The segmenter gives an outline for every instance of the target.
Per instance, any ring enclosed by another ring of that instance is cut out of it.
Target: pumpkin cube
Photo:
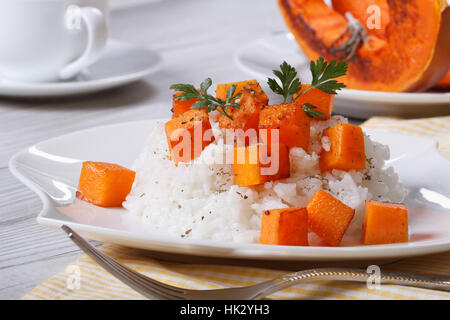
[[[243,93],[245,92],[252,96],[262,104],[267,106],[268,102],[268,98],[262,88],[256,80],[246,80],[248,81],[233,82],[235,83],[218,84],[216,91],[216,97],[225,101],[227,93],[229,89],[232,85],[236,85],[235,94],[239,93]]]
[[[365,217],[363,227],[362,241],[364,245],[384,244],[404,242],[408,242],[408,210],[406,206],[402,204],[397,204],[371,200],[367,200],[366,203]]]
[[[173,95],[172,112],[172,119],[183,113],[188,111],[191,110],[191,106],[196,102],[199,100],[196,98],[189,100],[176,100],[176,97],[180,96],[183,93],[179,92],[178,92]]]
[[[308,216],[306,208],[286,208],[284,209],[265,210],[262,215],[260,239],[259,240],[260,244],[280,245],[303,246],[308,246]]]
[[[322,113],[326,119],[330,119],[333,110],[334,100],[334,95],[326,93],[314,87],[295,101],[301,105],[305,103],[309,103],[317,107],[317,109],[313,109]],[[302,85],[301,89],[298,93],[293,96],[294,99],[302,92],[310,87],[310,85]],[[314,118],[321,121],[325,119],[319,118]]]
[[[171,154],[171,158],[176,164],[179,162],[188,162],[196,158],[200,155],[204,148],[214,141],[214,137],[211,128],[208,115],[205,110],[192,109],[165,123],[165,130],[169,148]]]
[[[330,150],[326,151],[322,149],[319,162],[321,171],[323,172],[335,169],[346,171],[354,170],[358,171],[364,169],[366,163],[364,139],[363,131],[360,127],[349,124],[340,124],[324,130],[323,135],[324,137],[328,137],[330,144]]]
[[[82,163],[82,168],[78,186],[78,195],[81,199],[101,207],[120,207],[131,190],[135,177],[135,172],[119,165],[102,162],[97,162],[87,161]]]
[[[268,104],[268,98],[262,89],[256,81],[244,81],[235,83],[233,84],[237,85],[235,93],[241,93],[242,95],[234,101],[241,106],[240,109],[233,108],[229,108],[228,113],[231,115],[232,119],[222,114],[219,115],[217,119],[220,128],[225,129],[242,129],[241,133],[248,134],[254,134],[256,139],[258,136],[258,128],[260,109]],[[226,96],[226,93],[233,83],[229,84],[220,84],[217,88],[217,97],[224,100]],[[238,135],[238,140],[243,138]],[[247,142],[244,144],[248,145],[252,143]],[[249,132],[249,129],[253,129],[253,132]],[[247,139],[245,136],[243,139]]]
[[[246,146],[234,148],[233,177],[234,175],[233,183],[240,186],[249,186],[261,184],[267,181],[265,179],[261,174],[261,170],[259,162],[259,149],[257,145]]]
[[[331,246],[339,246],[345,232],[354,216],[355,210],[349,207],[328,193],[323,190],[318,190],[309,201],[307,205],[309,224],[309,228],[316,234],[326,243]]]
[[[259,145],[260,155],[260,161],[261,173],[264,178],[268,181],[272,181],[287,178],[290,176],[290,166],[289,149],[286,145],[280,144],[277,145],[274,144],[270,145]]]
[[[252,144],[250,136],[251,134],[256,140],[258,137],[258,127],[260,111],[263,104],[253,96],[243,91],[243,95],[237,100],[240,105],[240,109],[230,108],[229,107],[228,112],[232,118],[232,119],[222,114],[219,115],[217,119],[220,128],[224,129],[243,130],[239,132],[235,132],[238,139],[245,141],[246,145]],[[253,132],[249,131],[253,128]]]
[[[267,106],[260,112],[259,126],[261,139],[265,144],[277,143],[286,145],[290,148],[295,147],[299,147],[308,150],[310,139],[310,119],[300,105],[296,103],[286,103],[282,104]],[[279,134],[279,142],[272,142],[272,130],[277,130]],[[262,134],[262,130],[266,130],[266,134]]]
[[[252,145],[234,148],[234,162],[233,166],[234,184],[241,186],[249,186],[261,184],[270,181],[286,178],[290,176],[289,148],[285,145],[275,145],[269,146]]]

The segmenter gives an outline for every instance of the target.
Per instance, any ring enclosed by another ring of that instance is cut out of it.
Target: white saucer
[[[450,93],[434,93],[430,92],[422,93],[397,93],[343,89],[336,97],[335,101],[337,113],[352,117],[363,118],[374,116],[398,116],[410,118],[444,115],[450,114]],[[273,77],[272,70],[279,69],[279,65],[284,61],[295,66],[303,83],[310,83],[309,60],[303,53],[292,34],[283,32],[271,35],[249,43],[237,51],[234,58],[235,62],[240,69],[254,77],[265,82],[268,76]]]
[[[145,77],[159,69],[161,65],[162,60],[159,54],[146,48],[135,45],[114,40],[110,40],[101,59],[90,67],[83,73],[73,80],[48,83],[30,83],[16,82],[5,80],[0,80],[0,96],[9,97],[55,97],[71,95],[85,94],[116,87],[136,81]]]

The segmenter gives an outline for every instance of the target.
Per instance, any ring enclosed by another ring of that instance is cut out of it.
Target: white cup
[[[107,29],[107,0],[0,0],[0,77],[10,80],[30,82],[46,82],[70,79],[74,77],[84,69],[98,60],[106,45],[108,33]]]

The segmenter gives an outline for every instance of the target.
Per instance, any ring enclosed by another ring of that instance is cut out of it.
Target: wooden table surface
[[[200,83],[207,76],[212,76],[215,83],[249,78],[233,64],[233,53],[248,41],[273,33],[287,30],[274,0],[170,0],[138,4],[133,0],[133,4],[114,9],[111,13],[111,38],[146,46],[159,52],[164,60],[162,69],[142,81],[119,88],[91,95],[59,99],[45,99],[16,100],[0,98],[0,299],[17,299],[41,282],[63,269],[79,255],[81,251],[60,231],[37,225],[36,218],[42,207],[39,198],[15,178],[8,169],[8,160],[16,152],[42,140],[78,130],[104,124],[169,116],[171,93],[167,87],[176,82]]]

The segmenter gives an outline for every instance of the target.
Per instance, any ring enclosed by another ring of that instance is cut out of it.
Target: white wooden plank
[[[43,206],[37,196],[23,185],[6,169],[0,169],[0,226],[0,299],[18,299],[27,291],[57,272],[81,252],[67,237],[65,233],[59,230],[48,228],[37,224],[36,217]],[[92,241],[90,242],[98,246],[100,242]],[[45,266],[44,268],[38,266]]]
[[[16,265],[12,267],[0,269],[0,299],[20,299],[25,294],[44,281],[50,278],[70,264],[81,254],[78,250],[73,251],[67,251],[62,253],[49,255],[42,259],[25,264]]]

